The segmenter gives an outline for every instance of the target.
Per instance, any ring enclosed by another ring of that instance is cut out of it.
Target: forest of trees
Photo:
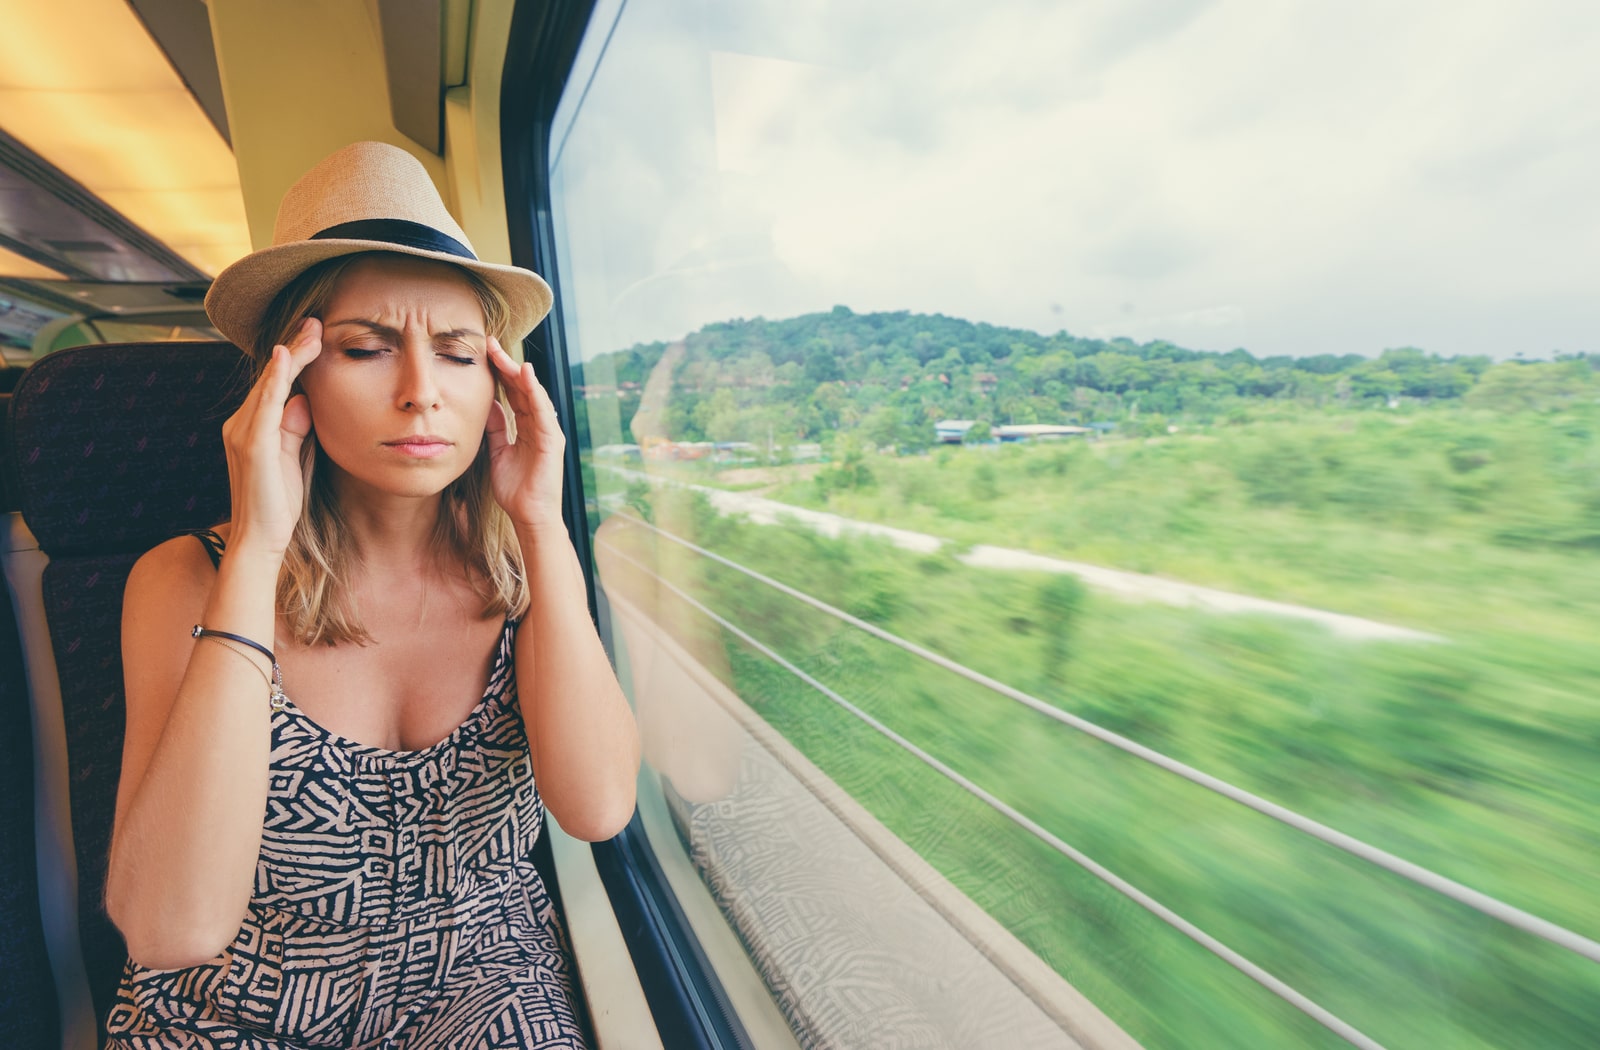
[[[750,441],[765,449],[852,433],[866,446],[921,451],[934,442],[933,422],[950,417],[987,423],[1111,423],[1128,433],[1159,433],[1175,422],[1220,422],[1252,405],[1275,401],[1301,407],[1391,405],[1402,399],[1464,402],[1467,406],[1511,411],[1555,408],[1600,394],[1600,354],[1557,355],[1553,361],[1494,361],[1486,356],[1443,357],[1410,347],[1386,349],[1374,359],[1356,354],[1258,358],[1242,348],[1223,353],[1189,350],[1165,341],[1102,340],[1000,327],[942,316],[900,312],[857,314],[840,305],[831,311],[772,322],[761,318],[713,323],[686,337],[666,408],[666,436],[679,441]],[[670,344],[650,343],[611,353],[574,368],[573,382],[592,400],[616,398],[621,420],[631,420],[644,384]]]
[[[830,463],[749,468],[714,456],[637,470],[587,457],[592,520],[616,519],[634,558],[662,567],[676,589],[729,618],[829,689],[1389,1047],[1590,1047],[1600,1026],[1600,977],[1590,960],[1433,897],[1096,744],[713,560],[671,554],[643,519],[997,680],[1588,937],[1596,930],[1593,754],[1600,739],[1600,652],[1592,642],[1600,603],[1600,353],[1496,361],[1396,347],[1375,356],[1268,357],[1030,332],[906,312],[858,315],[840,306],[827,314],[714,323],[685,338],[602,355],[572,377],[591,442],[746,441],[779,462],[797,442],[821,443]],[[657,612],[684,639],[716,639],[727,684],[816,765],[1150,1049],[1346,1046],[1112,892],[876,733],[829,696],[703,618],[698,606],[667,601]],[[1351,640],[1300,620],[1125,600],[1068,576],[976,568],[959,557],[984,543],[1422,629],[1430,643]],[[924,533],[947,542],[933,554],[720,512],[681,483],[760,489],[776,503]],[[1110,440],[943,447],[926,456],[937,420],[1098,424]]]

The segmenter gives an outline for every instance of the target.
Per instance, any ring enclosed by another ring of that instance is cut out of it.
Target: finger
[[[273,347],[269,361],[257,385],[254,398],[250,399],[248,417],[241,408],[242,436],[246,444],[263,448],[277,443],[285,404],[290,396],[293,380],[293,369],[289,348],[280,344]]]
[[[271,405],[281,406],[287,398],[289,382],[286,372],[289,359],[289,350],[284,344],[278,344],[272,348],[268,362],[261,376],[256,388],[258,411]]]
[[[509,377],[515,374],[518,369],[518,364],[504,349],[496,337],[490,334],[487,339],[488,350],[490,359],[497,369]]]
[[[541,444],[553,433],[559,434],[559,427],[553,403],[544,387],[537,379],[530,364],[523,366],[523,372],[519,377],[518,389],[522,396],[520,400],[512,399],[513,408],[516,412],[519,427],[531,427],[538,436]]]
[[[321,320],[314,316],[309,315],[302,320],[286,344],[292,352],[297,352],[306,347],[320,344],[322,329]]]
[[[491,402],[489,415],[486,426],[486,432],[492,435],[497,432],[505,435],[509,430],[509,421],[504,404],[497,399]]]
[[[289,366],[291,381],[301,368],[319,355],[321,348],[321,324],[316,318],[307,316],[283,342],[274,346],[271,357],[263,373],[262,380],[279,378],[283,366],[280,362],[279,350],[282,352]]]
[[[284,406],[280,429],[287,438],[292,438],[295,448],[309,434],[312,427],[312,419],[307,398],[304,394],[296,394],[289,399]],[[293,451],[286,445],[286,450]]]
[[[516,362],[504,349],[495,336],[489,336],[487,342],[490,361],[496,372],[514,412],[519,415],[526,415],[530,407],[526,402],[529,393],[525,380],[525,371],[531,369],[531,365]]]
[[[488,338],[489,358],[500,382],[510,392],[516,390],[521,384],[523,369],[523,363],[517,361],[508,354],[494,336]]]
[[[320,321],[312,315],[307,315],[297,324],[283,344],[291,349],[291,350],[320,335]]]
[[[499,451],[511,443],[508,434],[508,424],[505,407],[496,399],[491,404],[486,430],[491,458]]]
[[[548,391],[533,378],[531,366],[529,366],[529,377],[531,381],[532,393],[534,404],[534,414],[537,418],[541,426],[553,426],[559,428],[559,422],[555,407]]]
[[[319,322],[309,316],[302,319],[300,323],[285,337],[281,343],[275,344],[275,348],[280,347],[289,352],[291,357],[302,351],[310,343],[320,342]]]
[[[490,358],[501,372],[507,395],[506,399],[519,421],[532,421],[540,445],[553,438],[564,439],[553,403],[544,387],[538,380],[531,362],[516,363],[504,350],[495,337],[489,336],[488,343]]]
[[[520,419],[536,415],[538,410],[537,391],[541,389],[531,363],[523,363],[519,366],[514,366],[502,380],[506,393],[506,399],[516,416]]]
[[[273,348],[270,360],[261,377],[259,407],[268,412],[268,417],[260,421],[274,427],[281,422],[281,409],[288,399],[295,381],[303,370],[321,354],[321,323],[315,317],[306,317],[286,344],[277,344]]]
[[[313,361],[319,356],[322,350],[322,326],[320,320],[308,315],[286,348],[290,359],[290,376],[291,382]]]

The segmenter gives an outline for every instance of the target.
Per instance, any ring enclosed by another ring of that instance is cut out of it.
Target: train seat
[[[15,1050],[46,1050],[60,1045],[55,989],[41,923],[35,845],[33,731],[21,650],[13,607],[8,595],[0,594],[0,1045]]]
[[[122,940],[103,909],[104,881],[121,756],[124,712],[119,630],[123,585],[134,561],[147,549],[182,531],[209,526],[226,516],[230,500],[220,427],[249,386],[246,358],[229,343],[106,344],[60,351],[35,363],[14,390],[6,444],[19,511],[5,554],[6,578],[15,599],[36,730],[42,742],[36,781],[57,826],[41,828],[40,871],[70,881],[76,868],[76,894],[51,903],[49,877],[41,879],[41,906],[70,1041],[81,996],[62,977],[85,976],[96,1029],[101,1031],[125,956]]]

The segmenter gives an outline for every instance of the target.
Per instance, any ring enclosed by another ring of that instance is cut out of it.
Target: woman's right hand
[[[320,320],[308,316],[286,345],[275,345],[269,363],[237,412],[224,423],[222,430],[230,480],[232,512],[229,548],[250,550],[282,558],[303,508],[303,477],[300,462],[301,448],[313,425],[305,394],[290,395],[296,378],[322,351]]]

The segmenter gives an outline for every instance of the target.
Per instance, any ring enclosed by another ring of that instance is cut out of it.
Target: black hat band
[[[313,234],[309,239],[343,239],[380,241],[414,249],[450,255],[478,262],[476,256],[464,244],[433,228],[420,223],[399,219],[365,219],[338,224]]]

